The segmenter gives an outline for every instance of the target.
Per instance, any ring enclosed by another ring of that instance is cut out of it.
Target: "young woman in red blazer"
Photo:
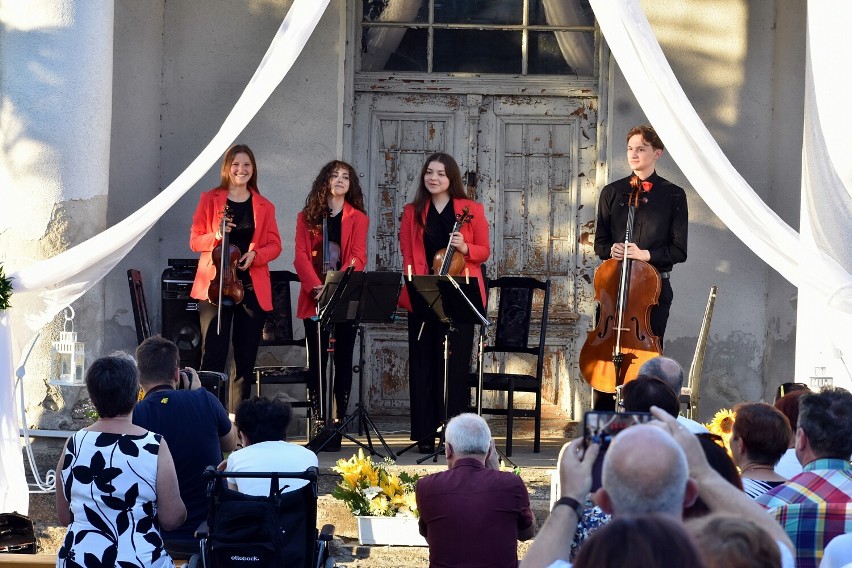
[[[326,215],[329,242],[338,245],[340,252],[340,266],[332,266],[332,270],[345,270],[354,260],[354,270],[363,271],[367,261],[367,237],[369,220],[365,212],[363,194],[356,172],[352,166],[344,162],[335,160],[328,163],[319,172],[306,199],[304,209],[297,215],[294,266],[301,282],[296,315],[304,321],[310,356],[309,365],[314,377],[310,390],[315,412],[323,410],[318,408],[319,370],[325,370],[329,337],[327,333],[323,333],[321,350],[317,335],[318,322],[314,318],[317,314],[317,302],[324,288],[324,282],[317,270],[322,265],[323,219]],[[357,327],[337,323],[333,329],[335,341],[334,362],[334,391],[335,405],[333,418],[340,421],[345,415],[352,382],[352,360]],[[326,449],[339,449],[339,443],[327,445]],[[317,353],[321,354],[322,361],[318,361]]]
[[[489,229],[482,204],[468,200],[457,162],[449,154],[437,153],[427,158],[421,172],[419,186],[412,202],[404,206],[399,235],[404,275],[431,275],[434,254],[452,241],[453,247],[464,256],[467,275],[479,279],[480,292],[485,298],[485,288],[481,265],[490,255]],[[418,440],[421,453],[432,453],[437,429],[444,417],[444,394],[443,343],[447,325],[427,323],[412,310],[407,291],[404,287],[399,303],[409,311],[408,325],[409,341],[409,383],[411,414],[411,440]],[[446,419],[465,411],[469,401],[468,377],[474,330],[473,325],[456,325],[449,333],[448,409]],[[473,218],[456,232],[451,233],[453,226],[466,206]]]
[[[242,379],[242,399],[248,398],[253,382],[253,371],[263,327],[268,311],[272,310],[271,284],[268,263],[278,257],[282,249],[273,204],[260,195],[257,185],[257,169],[254,155],[248,146],[237,144],[228,149],[223,158],[220,185],[202,194],[192,221],[190,247],[193,251],[201,253],[191,295],[198,300],[202,337],[202,357],[201,370],[225,372],[232,325],[234,358],[237,373],[233,380]],[[212,250],[222,242],[222,215],[227,204],[233,216],[224,229],[229,235],[230,244],[236,245],[241,251],[236,273],[244,288],[244,299],[238,304],[223,301],[221,328],[217,334],[218,307],[208,299],[208,289],[212,280],[218,276],[218,269],[212,261]]]

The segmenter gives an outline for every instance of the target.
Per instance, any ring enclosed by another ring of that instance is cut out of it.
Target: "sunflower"
[[[710,423],[705,426],[713,433],[725,437],[730,437],[732,431],[735,418],[734,413],[728,409],[720,409],[714,416]]]

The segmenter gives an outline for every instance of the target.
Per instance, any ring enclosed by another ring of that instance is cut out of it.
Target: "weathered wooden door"
[[[596,144],[597,140],[597,99],[592,96],[562,97],[460,94],[384,93],[356,92],[353,158],[367,196],[371,227],[369,269],[403,271],[397,236],[402,208],[413,196],[426,155],[441,150],[456,157],[462,171],[476,181],[475,198],[484,204],[491,231],[491,257],[487,264],[488,275],[528,275],[553,280],[544,397],[554,403],[559,396],[576,400],[583,387],[575,382],[577,324],[579,311],[588,311],[591,249],[586,235],[594,220]],[[408,408],[408,347],[404,318],[392,325],[370,326],[366,335],[367,364],[365,370],[369,407],[382,413],[405,414]],[[500,361],[505,367],[525,366],[523,361]]]

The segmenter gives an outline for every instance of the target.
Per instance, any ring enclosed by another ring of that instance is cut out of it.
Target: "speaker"
[[[181,367],[188,366],[196,369],[200,368],[202,339],[198,307],[198,301],[190,297],[197,261],[181,259],[169,259],[169,268],[163,271],[161,281],[162,313],[162,335],[176,344],[179,349]]]

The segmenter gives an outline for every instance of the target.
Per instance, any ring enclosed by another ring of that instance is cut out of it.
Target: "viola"
[[[231,221],[233,216],[231,210],[226,206],[221,215],[221,223],[219,231],[222,236],[222,242],[212,250],[212,261],[216,271],[216,275],[211,281],[208,288],[208,299],[214,305],[218,306],[217,334],[220,330],[222,304],[229,305],[239,304],[244,298],[244,288],[236,273],[238,262],[242,255],[238,247],[229,243],[229,234],[227,230],[227,223]]]
[[[579,367],[583,377],[595,390],[612,393],[619,391],[621,386],[636,377],[639,369],[644,362],[662,353],[659,338],[652,333],[650,323],[650,309],[658,303],[662,280],[657,270],[647,262],[625,258],[623,260],[609,259],[603,262],[595,272],[594,280],[595,298],[600,309],[595,328],[589,332],[580,354]],[[628,216],[624,244],[625,252],[632,238],[635,212],[639,205],[642,188],[641,181],[635,174],[631,180]]]
[[[319,278],[324,281],[327,272],[339,270],[341,258],[341,250],[339,244],[329,240],[328,233],[328,217],[331,211],[329,208],[323,216],[322,229],[323,240],[322,241],[322,254],[319,254],[320,251],[314,251],[312,258],[312,262],[316,273]]]
[[[473,218],[469,211],[469,207],[465,206],[461,214],[457,214],[447,247],[436,252],[433,258],[432,268],[435,275],[443,276],[447,275],[454,276],[458,276],[463,273],[465,266],[464,256],[459,252],[455,248],[452,244],[452,233],[458,232],[465,223],[469,223]]]

